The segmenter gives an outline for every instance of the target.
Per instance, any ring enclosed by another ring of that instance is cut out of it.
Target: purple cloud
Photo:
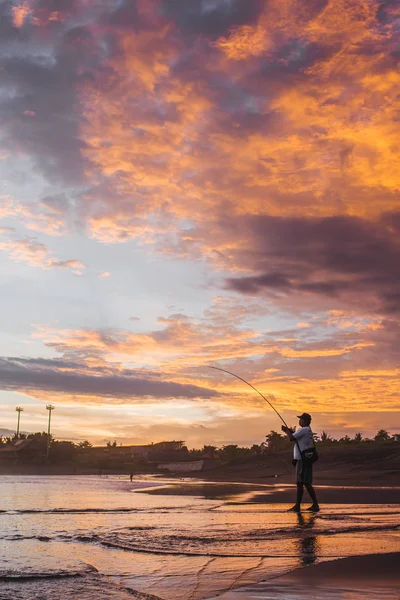
[[[254,274],[227,278],[227,288],[246,294],[266,293],[273,291],[287,295],[303,293],[347,299],[367,309],[370,302],[370,308],[388,313],[395,313],[400,311],[400,248],[398,242],[398,214],[387,215],[377,224],[360,218],[343,216],[322,218],[246,217],[230,220],[231,233],[237,231],[246,241],[242,248],[236,251],[236,262]]]
[[[83,367],[75,363],[70,361],[14,358],[15,357],[2,357],[0,361],[0,388],[4,390],[19,391],[39,391],[57,394],[72,394],[82,396],[97,396],[117,399],[142,398],[147,401],[149,397],[156,398],[211,398],[219,395],[212,390],[194,385],[177,383],[143,376],[139,371],[127,370],[116,373],[86,370],[82,372]],[[68,372],[64,369],[74,369]]]

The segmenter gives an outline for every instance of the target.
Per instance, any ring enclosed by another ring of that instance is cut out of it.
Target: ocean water
[[[294,569],[337,558],[365,554],[399,551],[399,505],[326,505],[320,514],[297,514],[286,513],[287,504],[248,503],[250,486],[212,485],[203,486],[204,493],[194,496],[185,494],[177,484],[174,493],[165,493],[161,483],[143,478],[131,483],[128,478],[89,476],[48,477],[40,476],[1,476],[0,524],[0,600],[76,600],[130,599],[197,600],[222,595],[228,599],[243,587],[271,580]],[[256,598],[281,597],[271,587]],[[395,591],[385,590],[384,598],[397,598]],[[358,599],[354,592],[352,596],[338,595],[332,597]],[[360,598],[369,596],[368,590],[363,590]],[[289,588],[284,598],[292,599]],[[309,594],[306,598],[320,598]]]

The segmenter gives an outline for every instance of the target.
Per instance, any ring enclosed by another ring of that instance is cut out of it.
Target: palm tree
[[[322,442],[326,442],[334,440],[333,439],[326,431],[322,431],[320,438],[321,443]]]

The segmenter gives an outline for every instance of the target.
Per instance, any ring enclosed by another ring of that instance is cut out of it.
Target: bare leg
[[[297,491],[296,504],[290,509],[288,509],[292,512],[298,512],[300,511],[301,503],[303,495],[304,488],[303,483],[297,483]]]
[[[297,483],[297,494],[296,505],[300,507],[303,495],[303,492],[304,488],[303,483]]]
[[[311,507],[307,510],[312,510],[317,511],[319,510],[319,506],[314,488],[313,487],[311,484],[305,484],[307,490],[311,498],[313,503]]]

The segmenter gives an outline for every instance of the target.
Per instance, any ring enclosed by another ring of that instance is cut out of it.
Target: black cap
[[[310,414],[308,413],[302,413],[303,414],[296,416],[300,419],[303,419],[309,422],[310,423],[312,419]]]

